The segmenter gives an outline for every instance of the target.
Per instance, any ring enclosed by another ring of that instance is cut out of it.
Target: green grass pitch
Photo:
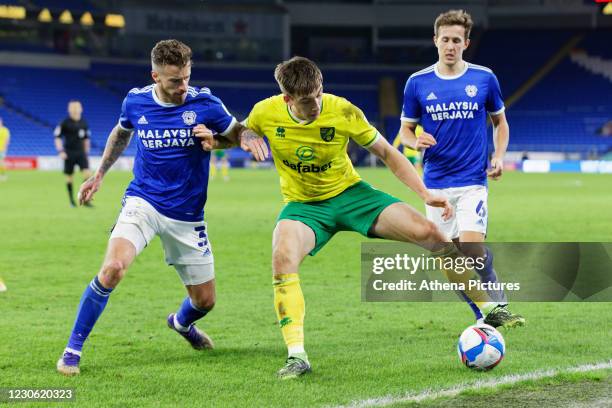
[[[65,378],[55,373],[55,364],[67,340],[82,291],[100,267],[109,231],[119,210],[122,193],[132,176],[126,172],[110,172],[96,198],[94,209],[69,208],[62,174],[41,172],[11,172],[8,182],[0,183],[0,273],[10,289],[0,296],[0,387],[75,387],[78,406],[330,406],[368,398],[449,387],[466,382],[551,368],[559,368],[608,360],[611,356],[612,303],[515,303],[513,309],[527,317],[529,326],[504,333],[507,344],[507,358],[494,370],[487,373],[471,372],[460,365],[455,350],[457,335],[473,320],[467,306],[460,303],[361,303],[360,298],[360,243],[365,239],[354,233],[340,233],[316,257],[306,259],[300,270],[306,301],[306,347],[315,372],[300,380],[280,383],[274,373],[283,364],[286,352],[273,310],[270,262],[272,228],[282,205],[276,172],[269,170],[235,170],[229,183],[211,181],[206,215],[216,263],[218,299],[215,310],[200,324],[214,339],[218,348],[210,352],[196,352],[165,326],[165,316],[177,308],[186,293],[173,269],[165,265],[158,238],[143,252],[113,295],[84,349],[79,378]],[[510,173],[490,186],[489,241],[611,241],[612,175],[547,174],[533,175]],[[423,210],[415,195],[402,186],[386,169],[362,169],[362,176],[375,186],[396,195]]]

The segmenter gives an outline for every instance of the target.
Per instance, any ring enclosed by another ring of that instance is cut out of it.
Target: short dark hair
[[[154,46],[151,52],[151,60],[153,67],[158,66],[173,65],[182,68],[190,64],[192,57],[192,50],[185,44],[175,39],[161,40]]]
[[[323,82],[323,77],[321,72],[317,65],[312,61],[304,57],[296,56],[277,65],[274,76],[282,92],[289,95],[296,96],[305,96],[311,94],[319,89]]]
[[[437,38],[440,26],[449,26],[456,25],[463,26],[465,30],[465,40],[469,39],[471,31],[473,27],[473,21],[469,13],[464,10],[450,10],[440,14],[436,19],[434,25],[434,33]]]

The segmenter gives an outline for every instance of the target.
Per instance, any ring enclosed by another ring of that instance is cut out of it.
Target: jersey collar
[[[151,88],[152,96],[153,100],[159,105],[163,107],[170,107],[181,106],[179,105],[167,102],[164,102],[159,99],[155,91],[155,89],[157,85],[155,85]]]
[[[296,123],[303,125],[307,125],[314,122],[316,119],[312,121],[310,121],[302,120],[298,118],[292,113],[288,104],[286,104],[286,106],[287,112],[290,118]],[[323,101],[321,101],[321,111],[319,117],[323,112]]]
[[[451,80],[459,78],[465,74],[467,72],[469,65],[467,61],[463,61],[465,65],[462,71],[459,73],[455,75],[449,76],[444,75],[440,73],[438,68],[439,62],[434,65],[434,71],[436,76],[441,79],[446,80]]]

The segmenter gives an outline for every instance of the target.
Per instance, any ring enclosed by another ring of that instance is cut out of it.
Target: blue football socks
[[[185,331],[196,321],[204,317],[210,310],[195,307],[190,298],[186,297],[180,307],[175,317],[175,326],[177,330]]]
[[[109,296],[113,289],[104,288],[96,276],[90,283],[83,294],[77,311],[77,315],[73,329],[65,351],[75,354],[80,355],[84,343],[94,326],[97,320],[102,313],[108,301]]]

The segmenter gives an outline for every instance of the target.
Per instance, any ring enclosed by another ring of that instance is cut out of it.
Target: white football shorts
[[[164,249],[166,263],[174,266],[185,285],[197,285],[214,279],[214,260],[211,245],[208,237],[207,226],[204,221],[188,222],[172,219],[161,214],[150,204],[141,197],[126,197],[124,205],[113,229],[110,238],[123,238],[128,240],[135,246],[137,256],[151,241],[158,234]]]
[[[443,209],[429,206],[426,206],[426,214],[428,219],[435,223],[446,236],[451,239],[459,238],[460,232],[468,231],[479,232],[485,234],[487,230],[488,212],[487,202],[488,196],[488,190],[486,186],[478,185],[459,187],[440,189],[429,189],[432,194],[446,197],[456,213],[451,219],[444,221],[442,217]]]

